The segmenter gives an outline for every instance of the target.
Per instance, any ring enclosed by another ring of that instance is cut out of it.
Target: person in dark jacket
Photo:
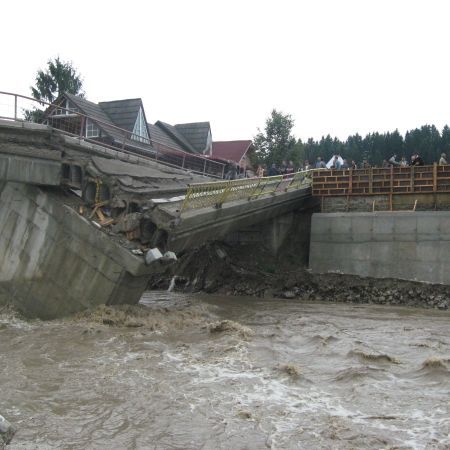
[[[418,153],[417,153],[412,156],[411,166],[421,166],[425,165],[423,160]]]
[[[268,176],[274,176],[279,175],[279,171],[276,166],[274,162],[269,169],[268,172]]]

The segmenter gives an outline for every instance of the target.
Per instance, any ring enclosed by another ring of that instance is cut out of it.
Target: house
[[[216,161],[211,161],[212,147],[212,136],[210,122],[187,123],[172,125],[158,120],[154,125],[147,122],[142,100],[140,98],[99,102],[98,104],[79,96],[63,93],[44,113],[44,123],[73,135],[90,140],[97,141],[110,146],[117,147],[152,158],[166,164],[195,172],[222,177],[224,172],[224,164]]]
[[[212,136],[210,124],[209,122],[202,122],[190,123],[171,125],[161,121],[157,121],[154,126],[158,128],[172,141],[175,141],[184,151],[206,156],[211,156],[212,148]]]
[[[120,145],[137,146],[141,149],[185,152],[205,156],[211,156],[212,146],[212,134],[209,122],[188,123],[172,125],[158,120],[154,125],[148,123],[141,98],[100,102],[97,104],[79,96],[64,93],[55,101],[54,105],[46,109],[44,122],[73,134],[112,145]],[[83,114],[88,117],[83,117],[78,114]]]
[[[143,105],[141,99],[132,99],[104,102],[97,104],[79,96],[65,93],[58,97],[54,104],[45,111],[44,122],[70,133],[111,145],[119,145],[138,146],[141,150],[151,152],[151,142]],[[81,116],[76,113],[81,113],[88,117]]]
[[[234,163],[241,169],[245,171],[253,168],[249,157],[254,150],[253,144],[251,140],[236,140],[234,141],[214,141],[212,145],[212,159],[222,161],[229,163]]]

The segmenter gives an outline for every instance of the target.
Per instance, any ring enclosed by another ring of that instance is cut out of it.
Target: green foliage
[[[376,132],[370,133],[363,137],[358,134],[350,136],[344,141],[334,138],[329,135],[322,137],[318,142],[311,137],[305,142],[296,139],[291,133],[295,121],[290,114],[283,114],[274,109],[266,122],[264,133],[259,130],[254,139],[255,154],[252,160],[253,165],[264,163],[269,166],[273,163],[278,165],[284,160],[292,160],[295,166],[300,167],[307,159],[312,165],[320,155],[327,162],[333,155],[338,154],[347,159],[349,163],[353,160],[360,164],[364,158],[372,165],[382,166],[383,161],[396,154],[399,160],[404,155],[409,162],[412,154],[417,152],[423,159],[426,165],[438,161],[441,153],[445,152],[450,159],[450,128],[446,125],[441,132],[433,125],[427,125],[408,131],[403,138],[397,129],[391,132],[381,133]]]
[[[290,114],[284,114],[273,109],[270,116],[266,121],[264,133],[259,130],[254,139],[255,154],[257,162],[269,165],[273,163],[280,164],[282,160],[287,160],[291,158],[296,142],[294,137],[291,132],[294,125],[294,121]]]
[[[334,154],[339,154],[350,162],[354,159],[357,163],[361,163],[363,159],[367,159],[371,165],[382,166],[383,160],[387,160],[395,153],[399,159],[404,155],[409,162],[412,154],[419,153],[427,165],[438,161],[441,153],[445,152],[450,158],[450,128],[446,125],[441,132],[434,126],[426,125],[406,132],[404,139],[398,130],[381,134],[377,132],[368,134],[364,138],[357,134],[348,137],[345,141],[341,141],[328,135],[317,141],[311,138],[305,143],[301,144],[300,161],[308,160],[312,164],[319,156],[328,161]]]
[[[31,88],[32,97],[36,99],[51,103],[57,99],[59,95],[65,92],[83,97],[84,96],[83,87],[83,82],[81,77],[73,66],[71,62],[62,62],[58,56],[53,60],[48,60],[46,69],[38,71],[35,78],[35,86]],[[36,108],[33,110],[24,110],[25,120],[39,122],[43,115],[43,111]]]
[[[71,62],[62,62],[58,56],[54,61],[50,59],[47,63],[47,68],[45,71],[39,70],[36,75],[35,82],[35,87],[31,87],[32,94],[33,98],[51,103],[63,92],[67,92],[75,95],[84,96],[84,92],[82,91],[83,83],[82,79],[73,66]]]

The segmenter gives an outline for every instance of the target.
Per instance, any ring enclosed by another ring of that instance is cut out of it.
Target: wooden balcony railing
[[[435,165],[423,166],[399,167],[384,168],[350,169],[326,169],[314,171],[312,179],[312,196],[340,196],[344,195],[359,196],[389,194],[431,193],[442,192],[450,192],[450,165]]]

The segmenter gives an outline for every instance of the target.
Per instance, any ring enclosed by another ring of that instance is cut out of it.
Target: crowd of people
[[[374,167],[378,166],[370,165],[366,158],[359,163],[354,160],[349,161],[339,155],[334,155],[331,160],[326,163],[320,155],[312,165],[307,159],[296,167],[292,161],[283,161],[280,165],[272,164],[268,168],[264,165],[258,165],[255,175],[259,177],[281,175],[288,175],[296,172],[314,169],[356,169]],[[397,154],[393,154],[391,158],[383,161],[381,168],[417,166],[422,166],[426,164],[418,153],[414,153],[409,161],[403,156],[399,158]],[[438,163],[440,165],[448,165],[446,153],[442,153]]]
[[[400,166],[399,167],[417,166],[421,166],[425,165],[425,163],[421,156],[417,152],[411,156],[410,162],[407,161],[406,157],[402,156],[399,161],[397,158],[397,154],[395,154],[388,160],[384,160],[382,166],[383,168]],[[442,153],[439,160],[438,165],[448,165],[446,153]]]
[[[318,157],[315,163],[311,163],[307,160],[297,166],[294,165],[293,161],[283,161],[281,165],[272,164],[268,168],[264,165],[258,165],[256,172],[256,176],[261,177],[265,176],[286,175],[292,174],[296,172],[305,171],[313,169],[323,169],[327,168],[338,169],[353,169],[370,167],[365,159],[359,166],[353,159],[350,163],[344,158],[344,159],[339,155],[335,155],[328,164],[324,161],[322,157]]]
[[[239,178],[263,177],[281,175],[289,175],[297,172],[315,169],[361,169],[380,166],[370,165],[366,158],[359,163],[354,160],[349,161],[340,155],[335,155],[326,163],[320,155],[313,164],[306,160],[298,165],[294,165],[293,161],[282,161],[281,166],[274,163],[268,167],[265,165],[258,165],[255,171],[248,169],[244,169],[234,164],[229,165],[225,174],[225,179],[233,180]],[[418,153],[414,153],[409,161],[403,156],[399,158],[397,154],[393,154],[391,158],[383,160],[381,167],[384,168],[397,167],[420,166],[426,165],[423,159]],[[448,163],[446,154],[442,152],[438,164],[441,165],[447,165]]]

